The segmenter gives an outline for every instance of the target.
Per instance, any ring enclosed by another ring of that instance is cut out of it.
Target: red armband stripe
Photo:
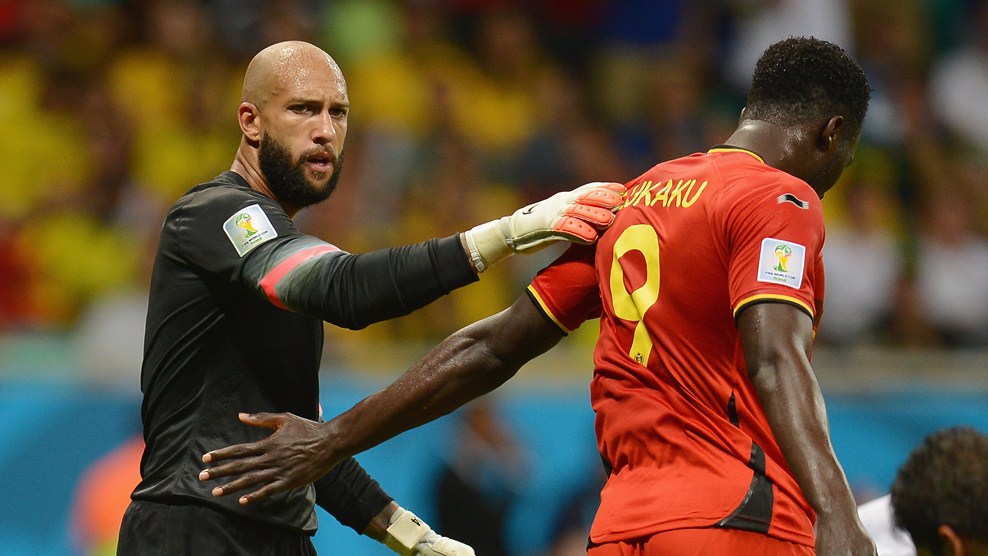
[[[339,251],[339,248],[331,245],[323,245],[305,249],[290,256],[280,263],[263,277],[259,283],[271,303],[280,308],[288,309],[277,295],[276,287],[280,280],[301,264],[308,260],[328,252]]]

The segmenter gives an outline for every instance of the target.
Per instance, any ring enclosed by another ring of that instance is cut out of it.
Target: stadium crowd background
[[[92,321],[86,318],[127,309],[120,292],[142,292],[163,210],[187,188],[228,168],[239,133],[234,119],[243,69],[253,52],[286,37],[307,39],[334,54],[347,76],[353,107],[345,173],[333,200],[300,216],[303,228],[353,252],[450,233],[525,201],[592,180],[628,181],[658,161],[707,148],[726,137],[743,105],[744,80],[764,46],[789,34],[815,35],[844,45],[866,68],[876,93],[856,162],[828,200],[828,297],[821,341],[835,346],[867,342],[909,346],[984,347],[988,342],[988,11],[983,0],[593,0],[526,2],[504,0],[234,1],[8,0],[0,4],[0,100],[0,168],[0,331],[72,332]],[[403,320],[378,327],[379,337],[432,341],[507,304],[544,259],[513,264],[497,278]]]
[[[136,430],[135,398],[151,259],[164,211],[183,191],[229,167],[239,136],[235,117],[243,71],[255,51],[288,38],[312,41],[334,55],[347,78],[352,106],[343,178],[331,200],[298,215],[300,227],[353,253],[453,233],[556,191],[591,181],[628,181],[661,160],[707,149],[727,137],[738,119],[753,62],[767,45],[789,35],[811,35],[843,45],[865,68],[875,91],[856,160],[827,199],[827,300],[818,343],[848,376],[865,367],[891,385],[893,372],[914,365],[945,385],[955,364],[975,372],[988,370],[988,0],[969,0],[93,0],[0,0],[0,160],[0,415],[8,418],[0,433],[21,429],[73,444],[62,462],[41,464],[32,456],[45,440],[16,435],[0,451],[0,470],[8,477],[25,465],[51,473],[46,478],[12,478],[1,489],[19,502],[0,514],[0,541],[39,525],[27,509],[38,496],[64,504],[84,466]],[[482,280],[410,316],[355,332],[327,328],[326,367],[390,377],[429,345],[464,325],[506,306],[558,249],[506,261]],[[936,426],[967,422],[983,404],[988,378],[958,386],[973,398],[907,394],[882,400],[915,430],[900,434],[901,449],[883,462],[888,477],[917,439]],[[543,429],[519,427],[515,434],[558,457],[593,435],[588,421],[543,430],[573,407],[587,408],[579,397],[552,398],[537,388],[505,400],[511,422],[538,422]],[[845,449],[847,414],[858,427],[875,421],[874,407],[830,396],[838,454],[850,469],[877,463],[875,453]],[[554,356],[550,378],[585,388],[593,330],[580,330],[572,341],[583,349],[574,357]],[[392,441],[401,450],[450,439],[455,430],[439,426]],[[327,376],[332,394],[352,394],[322,401],[329,412],[340,411],[366,390]],[[533,480],[550,491],[570,474],[536,467]],[[885,448],[872,429],[853,430],[855,447]],[[825,391],[853,394],[860,383],[824,380]],[[12,380],[37,375],[66,379],[21,387]],[[24,410],[59,415],[58,429],[39,415],[25,427]],[[72,393],[80,379],[119,389]],[[393,456],[382,466],[364,463],[376,476],[395,466]],[[848,364],[840,355],[878,349]],[[72,417],[104,427],[99,437]],[[862,501],[885,485],[866,484]]]

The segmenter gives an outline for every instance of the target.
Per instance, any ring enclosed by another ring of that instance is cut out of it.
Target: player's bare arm
[[[875,554],[875,548],[857,517],[855,502],[843,471],[832,448],[823,398],[809,361],[812,338],[812,319],[808,314],[791,305],[780,303],[761,303],[746,308],[739,315],[738,326],[749,374],[779,445],[801,489],[817,514],[817,555]]]
[[[240,420],[249,425],[270,428],[276,432],[257,442],[232,446],[207,453],[202,460],[212,466],[200,473],[200,480],[234,479],[213,489],[213,495],[222,496],[248,489],[255,489],[240,498],[240,504],[248,504],[312,482],[324,475],[344,458],[368,449],[403,432],[431,421],[496,388],[512,377],[522,365],[554,346],[565,334],[542,316],[527,296],[522,296],[509,308],[452,334],[387,388],[365,399],[346,412],[326,423],[317,423],[288,413],[240,415]]]

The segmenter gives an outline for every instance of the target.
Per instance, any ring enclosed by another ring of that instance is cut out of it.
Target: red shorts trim
[[[607,543],[598,545],[592,544],[588,549],[588,556],[713,556],[736,555],[781,556],[814,556],[815,550],[811,547],[786,541],[758,533],[736,529],[716,528],[694,528],[667,531],[656,534],[649,538],[626,542]]]

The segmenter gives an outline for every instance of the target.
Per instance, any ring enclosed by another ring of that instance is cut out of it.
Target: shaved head
[[[288,41],[274,44],[260,51],[250,62],[245,74],[242,92],[242,100],[263,107],[272,97],[289,88],[296,88],[321,72],[328,72],[340,85],[343,91],[346,90],[344,78],[338,65],[326,52],[312,44],[300,41]]]
[[[243,136],[234,169],[242,172],[253,188],[279,201],[290,216],[304,207],[326,199],[334,189],[342,169],[343,153],[350,104],[342,71],[334,60],[323,50],[309,43],[298,41],[288,41],[272,45],[260,51],[249,63],[244,77],[241,103],[238,109],[238,118]]]

